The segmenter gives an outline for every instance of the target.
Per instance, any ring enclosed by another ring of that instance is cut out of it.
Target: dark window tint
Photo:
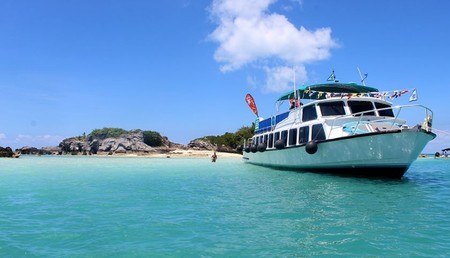
[[[309,132],[309,126],[307,126],[299,128],[299,144],[307,143],[308,142]]]
[[[366,111],[372,111],[372,112],[366,112],[362,114],[362,115],[375,115],[374,111],[373,113],[373,105],[372,102],[364,101],[348,101],[348,106],[349,106],[352,113],[353,114]],[[357,114],[357,116],[360,116],[361,114]]]
[[[289,132],[289,145],[291,146],[296,145],[297,133],[297,128],[293,129],[290,129]]]
[[[330,116],[345,115],[344,104],[344,102],[340,101],[336,101],[338,102],[330,102],[320,103],[319,105],[321,112],[322,116]]]
[[[273,133],[269,134],[269,137],[268,148],[272,148],[273,146],[273,134],[271,134]]]
[[[265,136],[264,134],[264,138],[263,142],[267,144],[268,137],[267,133]]]
[[[317,111],[316,113],[315,105],[311,105],[313,106],[308,106],[303,108],[302,119],[304,122],[313,120],[317,119]]]
[[[278,141],[276,140],[280,139],[280,132],[276,132],[274,135],[274,141]]]
[[[283,141],[285,146],[287,146],[287,135],[288,131],[286,130],[284,131],[282,131],[281,134],[281,138]]]
[[[319,141],[321,140],[325,140],[325,132],[324,132],[322,124],[317,124],[312,126],[312,139],[315,140]]]
[[[393,110],[389,108],[391,106],[389,105],[375,102],[375,105],[378,110],[379,115],[382,116],[390,117],[394,117],[394,115]],[[384,108],[388,108],[389,109],[384,109]],[[383,109],[384,110],[379,110],[379,109]]]

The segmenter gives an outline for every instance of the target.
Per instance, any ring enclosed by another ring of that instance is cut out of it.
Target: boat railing
[[[412,109],[417,108],[425,110],[425,116],[423,124],[418,125],[427,132],[431,132],[432,128],[432,124],[433,114],[432,110],[422,105],[418,104],[413,105],[402,105],[392,106],[384,108],[380,108],[345,115],[337,116],[332,119],[331,129],[330,130],[327,138],[330,138],[334,130],[338,129],[342,131],[344,125],[340,126],[336,125],[337,123],[341,123],[346,120],[350,120],[351,125],[351,129],[349,133],[351,135],[364,133],[368,133],[368,131],[359,130],[360,126],[374,125],[383,123],[389,127],[382,130],[386,131],[399,130],[405,123],[405,121],[400,119],[399,116],[403,110],[408,109]],[[385,110],[397,110],[394,112],[394,116],[384,116],[379,119],[374,119],[374,115],[368,115],[369,113],[373,113],[376,111],[382,111]],[[356,120],[353,118],[360,117]]]
[[[252,138],[244,139],[244,142],[243,146],[246,147],[250,147],[253,143],[253,138],[251,137]]]

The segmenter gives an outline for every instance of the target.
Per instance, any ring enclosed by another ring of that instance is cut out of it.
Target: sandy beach
[[[209,158],[213,155],[214,151],[206,150],[191,150],[178,149],[165,153],[131,153],[115,154],[111,157],[118,157],[116,156],[125,157],[149,157],[162,158],[160,157],[169,158],[183,157],[202,158]],[[223,158],[242,158],[242,154],[223,152],[216,152],[217,157],[218,159]],[[99,155],[104,155],[100,154],[96,154]]]

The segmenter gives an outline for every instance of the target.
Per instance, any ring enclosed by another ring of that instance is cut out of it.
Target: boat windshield
[[[375,102],[375,105],[378,111],[380,117],[381,116],[390,117],[394,117],[394,114],[392,109],[390,109],[390,105],[389,105],[382,103]]]
[[[372,102],[368,101],[349,101],[347,102],[352,114],[356,114],[356,116],[360,116],[361,114],[360,112],[364,112],[362,115],[366,116],[370,115],[374,116],[375,114],[375,112],[373,112],[374,108]],[[368,111],[373,111],[371,112],[366,112]]]
[[[307,106],[303,108],[302,119],[303,122],[309,121],[317,119],[317,113],[315,107],[315,105],[310,105],[312,106]]]
[[[344,104],[344,102],[342,101],[337,101],[335,102],[328,102],[320,103],[319,105],[321,112],[322,116],[334,116],[345,115]]]

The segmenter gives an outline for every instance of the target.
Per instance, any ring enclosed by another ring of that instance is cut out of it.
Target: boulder
[[[201,139],[194,139],[196,140],[192,140],[188,145],[188,148],[191,148],[195,150],[214,150],[218,147],[216,145],[211,143],[209,140]]]
[[[12,157],[14,156],[14,152],[13,151],[10,147],[5,147],[7,148],[0,147],[0,157]]]
[[[70,153],[73,155],[77,155],[75,154],[86,152],[90,152],[90,146],[86,139],[82,137],[71,137],[73,138],[68,138],[63,140],[59,145],[60,148],[62,153],[66,154]]]
[[[16,150],[18,151],[22,154],[29,155],[35,155],[39,154],[39,152],[40,150],[34,147],[29,146],[25,146]]]
[[[41,151],[41,154],[48,155],[60,155],[61,153],[61,149],[57,146],[51,146],[47,147],[43,147],[40,151]]]

